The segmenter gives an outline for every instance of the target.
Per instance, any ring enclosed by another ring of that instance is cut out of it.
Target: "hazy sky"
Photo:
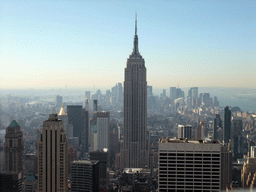
[[[66,87],[110,87],[119,82],[124,82],[124,70],[127,59],[132,52],[134,32],[134,16],[136,11],[138,15],[138,25],[139,49],[146,62],[148,84],[160,88],[166,88],[172,86],[188,87],[192,86],[217,87],[256,87],[256,1],[252,0],[166,0],[152,1],[104,0],[100,1],[78,0],[15,0],[1,0],[0,5],[0,88],[31,88],[54,87],[59,88]]]

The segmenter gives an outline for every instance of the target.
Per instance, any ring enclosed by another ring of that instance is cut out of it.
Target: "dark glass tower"
[[[145,167],[145,165],[148,165],[148,159],[149,159],[147,142],[146,138],[147,130],[147,90],[146,71],[145,62],[139,52],[138,47],[137,24],[137,18],[135,24],[135,31],[133,52],[129,57],[127,61],[127,65],[125,69],[124,94],[124,136],[123,143],[121,151],[121,168],[130,168]]]
[[[88,152],[89,138],[89,112],[85,109],[82,108],[82,105],[68,105],[67,108],[68,119],[69,123],[73,125],[73,136],[75,137],[79,137],[79,145],[81,145],[82,143],[83,148],[82,152]]]
[[[214,140],[218,140],[222,141],[223,139],[220,140],[219,134],[218,133],[218,129],[221,128],[222,128],[222,121],[220,117],[220,114],[216,114],[216,117],[214,119]]]
[[[230,135],[231,129],[231,111],[227,105],[224,109],[224,126],[223,135],[224,143],[227,144],[229,143],[229,139],[231,139]]]

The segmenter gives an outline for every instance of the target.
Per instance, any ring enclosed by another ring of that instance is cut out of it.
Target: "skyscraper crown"
[[[135,29],[134,42],[133,51],[131,55],[130,54],[130,58],[134,58],[138,57],[141,58],[141,56],[139,52],[138,43],[137,27],[137,13],[135,16]]]

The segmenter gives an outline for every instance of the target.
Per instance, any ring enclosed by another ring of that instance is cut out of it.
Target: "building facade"
[[[22,139],[22,132],[20,127],[18,123],[14,120],[13,120],[7,128],[6,130],[5,141],[5,169],[4,167],[5,173],[14,173],[16,174],[23,173],[23,151],[24,149]]]
[[[226,185],[231,184],[232,164],[232,153],[224,146],[218,142],[207,141],[199,140],[201,141],[182,139],[167,139],[160,140],[158,153],[159,157],[158,164],[159,165],[158,178],[159,192],[165,192],[169,191],[178,192],[202,192],[200,191],[209,192],[218,192],[226,189]]]
[[[109,120],[110,114],[109,112],[102,111],[104,112],[97,112],[97,149],[99,150],[103,150],[105,148],[109,148],[109,124],[110,118]]]
[[[137,25],[137,21],[136,19],[135,29],[134,44],[133,51],[127,61],[127,65],[125,69],[124,94],[124,134],[123,145],[121,151],[121,161],[122,163],[121,168],[125,168],[132,167],[134,168],[143,167],[148,164],[149,154],[148,150],[147,137],[147,90],[146,71],[145,62],[139,52],[138,47]]]
[[[99,166],[98,161],[90,160],[82,160],[80,161],[73,161],[71,165],[71,182],[72,180],[71,188],[71,192],[81,192],[79,191],[88,192],[98,192],[99,190]]]
[[[67,192],[68,188],[68,179],[67,175],[68,171],[68,144],[66,134],[63,127],[63,122],[57,118],[57,114],[50,114],[48,120],[44,121],[43,126],[38,144],[38,192]]]
[[[192,126],[190,125],[178,125],[178,138],[183,138],[192,139]]]
[[[224,124],[223,135],[223,139],[225,144],[228,144],[230,139],[231,139],[231,111],[227,105],[224,109]]]

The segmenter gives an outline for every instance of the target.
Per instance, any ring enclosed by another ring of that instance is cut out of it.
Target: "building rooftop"
[[[36,180],[32,173],[28,173],[30,174],[27,176],[25,181],[30,181],[34,182]]]
[[[58,116],[67,115],[64,108],[64,107],[63,103],[62,106],[58,115]]]
[[[19,127],[20,127],[18,123],[14,120],[13,120],[8,127],[14,127],[12,128]]]
[[[93,165],[97,164],[99,162],[96,160],[76,160],[71,163],[73,164],[80,164]]]
[[[150,173],[150,169],[140,168],[124,168],[123,172],[127,173],[127,174],[142,173]]]
[[[191,143],[196,144],[200,143],[205,144],[219,144],[221,143],[217,140],[189,140],[185,138],[171,138],[167,137],[166,139],[161,139],[160,138],[159,143]]]

